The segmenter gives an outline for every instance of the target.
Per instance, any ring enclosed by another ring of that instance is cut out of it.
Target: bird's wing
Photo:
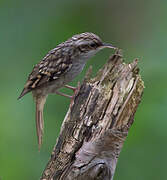
[[[48,53],[43,59],[43,60],[38,63],[40,64],[35,65],[33,69],[33,70],[29,76],[27,81],[21,94],[18,99],[19,99],[32,90],[42,86],[49,82],[53,81],[59,78],[65,73],[72,67],[72,64],[70,56],[67,55],[69,54],[62,55],[61,49],[57,49],[59,50],[53,50]]]

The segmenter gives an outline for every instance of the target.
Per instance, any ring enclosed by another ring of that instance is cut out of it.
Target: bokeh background
[[[145,87],[143,98],[135,117],[135,122],[131,129],[120,156],[115,175],[115,180],[149,180],[166,179],[167,143],[167,120],[166,116],[167,108],[167,52],[166,48],[167,40],[167,1],[147,0],[133,1],[135,0],[102,0],[49,0],[45,1],[39,0],[0,0],[0,107],[0,180],[7,180],[14,179],[19,180],[38,180],[49,158],[61,125],[69,105],[69,99],[55,95],[50,95],[46,104],[44,113],[45,123],[45,132],[44,141],[40,153],[38,152],[35,128],[35,108],[31,94],[27,94],[24,98],[19,101],[17,99],[32,68],[47,52],[61,42],[75,34],[87,31],[97,33],[103,40],[123,49],[124,56],[127,63],[137,57],[140,61],[139,63],[141,75],[145,83]],[[76,85],[77,81],[83,78],[88,66],[92,65],[94,74],[101,68],[108,58],[114,51],[106,48],[89,61],[84,71],[71,85]]]

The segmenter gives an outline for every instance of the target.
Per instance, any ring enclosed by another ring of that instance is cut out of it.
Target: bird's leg
[[[72,99],[74,97],[72,96],[68,95],[58,91],[56,91],[56,94],[66,97]]]
[[[71,99],[70,108],[71,108],[74,103],[74,99],[75,97],[78,93],[80,89],[80,83],[79,81],[77,87],[73,87],[68,85],[65,85],[65,87],[70,89],[73,90],[74,93],[72,97],[71,95]]]
[[[63,86],[72,90],[73,90],[74,94],[71,96],[61,92],[57,91],[57,90],[53,92],[57,94],[71,99],[70,108],[71,108],[74,102],[74,98],[78,93],[80,89],[80,83],[79,81],[77,87],[73,87],[68,85]]]
[[[76,90],[76,87],[74,87],[69,85],[65,85],[65,87],[74,91]]]
[[[80,88],[80,83],[79,81],[77,87],[75,87],[68,85],[63,86],[67,88],[73,90],[74,94],[74,96],[79,92]]]

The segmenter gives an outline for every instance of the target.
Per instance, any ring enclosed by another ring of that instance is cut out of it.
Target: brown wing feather
[[[33,70],[29,76],[27,81],[21,94],[18,99],[19,99],[32,90],[42,86],[49,82],[53,81],[57,79],[65,73],[71,68],[72,64],[70,56],[61,52],[64,49],[60,48],[55,48],[47,54],[39,64],[35,65],[35,68],[34,66]],[[63,53],[63,57],[62,55]]]

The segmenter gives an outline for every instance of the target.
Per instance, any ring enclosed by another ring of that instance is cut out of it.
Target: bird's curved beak
[[[107,43],[103,43],[103,47],[106,48],[111,48],[116,49],[116,47],[115,47],[111,44]]]

